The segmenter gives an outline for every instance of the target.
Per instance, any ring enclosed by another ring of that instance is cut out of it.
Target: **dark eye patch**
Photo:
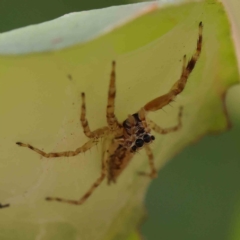
[[[144,145],[144,141],[141,139],[137,139],[135,143],[137,147],[142,147]]]
[[[149,143],[151,140],[151,136],[147,134],[146,133],[143,137],[144,142]]]
[[[135,144],[134,147],[133,145],[131,149],[134,153],[137,149],[136,145]]]

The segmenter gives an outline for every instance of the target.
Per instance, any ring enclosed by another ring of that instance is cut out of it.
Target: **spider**
[[[127,119],[120,123],[115,116],[115,98],[116,94],[115,77],[115,61],[112,62],[112,68],[110,76],[110,82],[109,86],[106,112],[107,126],[91,131],[86,118],[85,92],[81,94],[82,101],[81,110],[81,115],[80,119],[84,134],[90,139],[80,147],[73,151],[55,152],[47,153],[29,144],[19,142],[15,143],[20,146],[29,148],[46,158],[67,157],[75,156],[88,150],[97,144],[100,138],[103,138],[102,165],[101,174],[86,193],[78,200],[70,200],[57,197],[47,197],[46,200],[51,201],[55,201],[77,205],[80,205],[84,203],[94,191],[103,181],[107,177],[108,184],[115,183],[118,177],[126,167],[137,151],[144,148],[148,157],[149,164],[151,169],[151,173],[139,172],[140,175],[144,175],[153,178],[157,178],[157,171],[154,165],[153,158],[153,154],[150,147],[155,138],[151,133],[151,129],[160,134],[165,134],[179,130],[182,124],[181,118],[183,108],[180,107],[178,115],[178,124],[174,127],[162,129],[156,123],[145,117],[149,111],[157,111],[170,103],[179,94],[184,90],[187,80],[195,65],[200,55],[202,47],[202,33],[203,25],[201,21],[199,24],[199,30],[196,50],[190,60],[186,64],[186,56],[184,54],[181,75],[179,79],[172,87],[169,92],[152,100],[142,107],[138,112],[128,116]]]

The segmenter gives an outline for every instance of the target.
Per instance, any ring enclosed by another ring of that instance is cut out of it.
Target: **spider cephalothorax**
[[[82,92],[81,122],[84,134],[90,139],[86,143],[74,151],[56,152],[47,153],[28,144],[17,142],[16,144],[23,147],[27,147],[41,155],[47,158],[66,157],[75,156],[88,150],[97,144],[100,138],[103,138],[102,165],[102,169],[100,177],[96,180],[87,192],[78,200],[71,200],[54,197],[47,197],[46,200],[63,202],[71,204],[79,205],[85,202],[92,193],[101,183],[107,177],[109,185],[112,182],[116,182],[117,178],[126,167],[137,151],[144,148],[148,157],[149,164],[151,169],[150,173],[141,172],[140,174],[154,178],[157,176],[157,171],[154,165],[153,158],[153,154],[150,145],[155,138],[151,133],[152,130],[160,134],[165,134],[176,131],[180,128],[182,124],[181,120],[182,112],[182,108],[181,106],[178,115],[178,124],[173,127],[164,129],[146,117],[149,111],[157,111],[170,103],[180,93],[184,90],[187,80],[195,65],[200,55],[202,46],[202,32],[203,26],[201,21],[199,24],[199,33],[195,52],[187,64],[186,61],[186,54],[183,58],[182,71],[179,80],[175,82],[169,92],[161,96],[154,99],[146,104],[136,113],[128,116],[128,118],[121,124],[114,115],[115,105],[116,88],[115,83],[115,63],[113,60],[108,95],[106,116],[107,120],[107,126],[91,131],[86,118],[85,94]]]
[[[154,136],[150,134],[151,129],[150,128],[146,129],[144,126],[144,124],[140,118],[138,113],[136,113],[132,115],[129,115],[128,119],[125,120],[122,125],[123,125],[124,130],[125,134],[124,135],[132,139],[132,141],[129,141],[129,146],[131,150],[129,151],[134,152],[138,151],[136,150],[143,147],[145,145],[143,144],[148,144],[152,142],[155,138]]]

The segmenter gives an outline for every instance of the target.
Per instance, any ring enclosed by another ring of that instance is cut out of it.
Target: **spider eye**
[[[131,148],[134,153],[137,149],[136,145],[133,145],[135,146],[131,146],[133,147]]]
[[[151,139],[154,140],[155,140],[155,138],[152,134]]]
[[[144,143],[145,142],[141,139],[137,139],[135,143],[137,147],[142,147]]]
[[[149,143],[151,140],[151,136],[147,134],[146,133],[143,137],[144,142]]]

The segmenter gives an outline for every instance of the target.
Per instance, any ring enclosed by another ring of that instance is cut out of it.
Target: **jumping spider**
[[[54,197],[47,197],[46,200],[63,202],[78,205],[83,204],[93,192],[102,182],[107,176],[108,184],[116,182],[117,178],[126,167],[136,152],[143,148],[145,148],[151,170],[150,174],[142,172],[140,174],[153,178],[157,177],[157,172],[154,165],[153,156],[150,145],[154,140],[155,138],[151,133],[151,129],[160,134],[168,134],[166,133],[177,131],[181,126],[182,107],[180,107],[178,118],[178,123],[175,127],[163,129],[152,121],[146,118],[147,113],[150,111],[156,111],[162,108],[174,100],[175,97],[184,90],[187,80],[195,65],[200,55],[202,46],[202,32],[203,26],[201,21],[199,24],[199,31],[196,50],[194,54],[186,64],[186,55],[184,55],[181,75],[179,79],[172,87],[168,93],[154,99],[141,108],[138,112],[128,116],[126,120],[120,123],[117,119],[114,113],[115,107],[115,97],[116,93],[115,78],[115,61],[112,62],[112,68],[108,93],[108,100],[106,114],[107,122],[107,126],[98,129],[94,131],[90,130],[86,116],[85,94],[83,92],[82,95],[81,118],[80,118],[84,133],[89,139],[85,144],[74,151],[56,152],[46,153],[41,150],[30,145],[19,142],[15,143],[23,147],[27,147],[41,155],[47,158],[64,157],[68,157],[75,156],[88,150],[97,144],[100,138],[104,139],[103,143],[102,166],[101,175],[84,195],[78,200],[71,200]]]

